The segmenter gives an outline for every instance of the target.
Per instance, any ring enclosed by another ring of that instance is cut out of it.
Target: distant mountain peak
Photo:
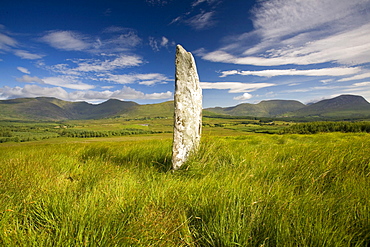
[[[327,99],[308,105],[304,108],[300,109],[290,115],[297,116],[312,116],[333,118],[340,117],[353,118],[370,116],[370,103],[365,100],[362,96],[352,95],[341,95],[331,99]]]
[[[49,120],[53,121],[73,119],[94,119],[114,117],[118,116],[139,117],[138,114],[146,115],[145,117],[151,116],[160,117],[165,117],[172,116],[173,112],[170,108],[173,104],[169,104],[169,108],[164,108],[163,104],[154,104],[151,106],[139,105],[138,103],[131,101],[123,101],[116,99],[111,99],[96,105],[85,102],[76,102],[64,101],[56,98],[48,97],[39,97],[35,98],[22,98],[7,100],[0,100],[0,119],[8,119],[27,120],[31,119],[36,120]],[[145,110],[140,111],[141,108],[145,108]]]
[[[352,95],[341,95],[334,98],[322,100],[318,102],[306,105],[298,101],[292,100],[268,100],[262,101],[256,104],[252,104],[246,103],[231,107],[224,108],[220,107],[204,109],[215,114],[220,114],[236,116],[268,117],[311,117],[332,119],[341,118],[353,118],[370,117],[370,103],[365,100],[362,96]]]
[[[0,100],[0,120],[48,120],[55,121],[73,119],[94,119],[114,117],[118,116],[131,118],[154,117],[173,117],[174,106],[173,101],[169,101],[157,104],[153,104],[141,105],[132,101],[122,101],[118,99],[111,99],[96,105],[85,102],[75,102],[65,101],[50,97],[39,97],[37,98],[21,98],[6,100]],[[306,120],[335,119],[333,120],[348,119],[370,119],[370,103],[361,96],[346,94],[307,105],[295,100],[268,100],[262,101],[256,104],[245,103],[230,107],[217,107],[204,109],[205,115],[220,115],[239,116],[262,117],[279,117],[302,118]]]
[[[221,114],[225,114],[235,116],[242,116],[265,117],[275,117],[282,114],[300,109],[306,105],[298,101],[292,100],[266,100],[260,102],[256,104],[244,103],[231,107],[221,108],[223,107],[208,108],[204,110],[206,110],[214,113]]]

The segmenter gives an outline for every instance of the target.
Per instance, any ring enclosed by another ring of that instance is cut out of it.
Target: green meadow
[[[332,129],[316,123],[310,127],[293,123],[235,119],[205,118],[201,147],[179,171],[171,172],[172,119],[119,119],[75,121],[55,123],[1,123],[3,138],[19,137],[0,144],[0,246],[370,246],[370,135],[367,130],[368,123],[343,125]],[[62,131],[100,133],[100,136],[64,136]],[[318,130],[313,134],[298,131],[310,129]],[[29,139],[21,139],[27,135]]]

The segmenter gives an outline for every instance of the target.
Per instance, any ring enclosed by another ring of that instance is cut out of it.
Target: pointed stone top
[[[190,54],[191,56],[191,53],[186,51],[179,43],[176,48],[178,48],[176,50],[176,54],[188,54],[189,55]]]
[[[176,46],[178,52],[179,51],[185,51],[186,53],[186,50],[179,44]]]

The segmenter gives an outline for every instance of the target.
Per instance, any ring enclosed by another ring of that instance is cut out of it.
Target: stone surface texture
[[[191,53],[186,51],[181,45],[177,45],[176,54],[175,90],[174,101],[175,106],[174,115],[174,134],[172,160],[172,170],[178,170],[191,154],[197,150],[199,146],[201,136],[202,120],[202,91],[200,87],[198,74],[197,71],[195,61]]]

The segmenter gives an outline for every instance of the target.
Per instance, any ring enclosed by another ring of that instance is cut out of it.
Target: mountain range
[[[85,102],[70,102],[48,97],[40,97],[36,98],[22,98],[6,100],[0,100],[0,120],[34,120],[51,121],[89,119],[96,119],[117,117],[134,118],[172,117],[174,109],[173,101],[156,104],[141,105],[131,101],[122,101],[115,99],[111,99],[96,105]],[[360,96],[350,95],[342,95],[337,97],[320,101],[312,104],[306,105],[298,101],[290,100],[273,100],[263,101],[257,104],[244,103],[231,107],[222,107],[208,108],[203,110],[203,116],[221,116],[225,117],[229,116],[262,117],[274,118],[319,119],[359,119],[370,118],[370,103]]]
[[[236,106],[223,108],[220,107],[204,109],[204,111],[213,114],[218,114],[236,116],[266,117],[281,118],[291,118],[326,119],[347,119],[370,118],[370,103],[365,100],[362,96],[350,95],[342,95],[331,99],[326,99],[312,104],[306,105],[298,101],[290,100],[277,100],[261,101],[260,103],[256,104],[243,103]]]
[[[0,101],[0,120],[35,120],[50,121],[73,120],[96,119],[118,117],[136,118],[153,117],[172,117],[173,113],[174,105],[172,101],[157,104],[147,105],[143,105],[130,101],[122,101],[115,99],[110,99],[100,104],[96,104],[96,105],[85,102],[71,102],[49,97],[39,97],[35,98],[20,98]]]

